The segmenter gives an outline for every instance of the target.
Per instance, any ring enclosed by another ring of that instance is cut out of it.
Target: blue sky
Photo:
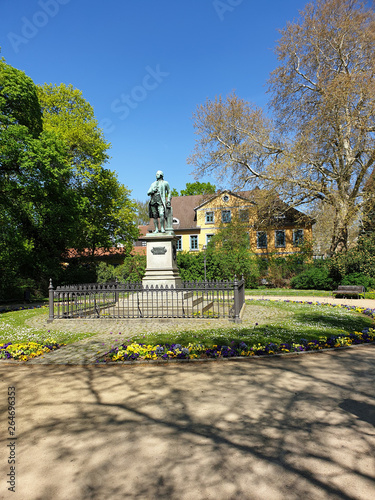
[[[241,97],[263,107],[267,104],[266,84],[269,74],[278,65],[273,50],[279,35],[278,30],[297,17],[307,2],[302,0],[16,0],[0,0],[0,38],[1,54],[8,64],[22,70],[37,83],[71,84],[80,90],[93,107],[106,138],[112,145],[108,167],[117,172],[119,180],[132,191],[131,197],[146,201],[148,187],[154,179],[156,170],[162,169],[171,186],[181,191],[187,182],[193,182],[192,167],[185,162],[194,147],[195,139],[192,116],[196,106],[217,95],[226,95],[233,90]]]

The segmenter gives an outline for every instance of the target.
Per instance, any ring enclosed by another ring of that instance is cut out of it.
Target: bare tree
[[[330,254],[347,249],[348,227],[358,216],[364,202],[363,189],[375,164],[375,13],[358,0],[318,0],[307,5],[297,21],[288,24],[282,31],[276,50],[280,64],[270,75],[269,86],[273,119],[268,118],[262,110],[232,94],[225,99],[219,97],[198,107],[194,117],[198,138],[195,150],[187,161],[194,165],[196,177],[213,173],[220,180],[226,179],[236,189],[256,184],[279,193],[284,200],[296,206],[320,200],[333,209],[333,223],[330,248]]]

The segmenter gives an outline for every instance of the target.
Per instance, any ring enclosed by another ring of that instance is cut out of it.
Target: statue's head
[[[162,171],[160,170],[159,169],[156,173],[156,179],[158,179],[163,178],[164,175]]]

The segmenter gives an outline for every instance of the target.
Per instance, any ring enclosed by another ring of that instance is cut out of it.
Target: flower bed
[[[22,343],[15,343],[9,342],[4,344],[0,344],[0,359],[11,359],[15,360],[26,361],[35,357],[43,355],[45,353],[58,349],[67,344],[59,344],[55,341],[51,339],[48,339],[42,343],[35,342],[31,341]]]
[[[341,304],[333,304],[325,302],[314,301],[304,301],[296,300],[286,299],[282,302],[288,303],[290,302],[300,304],[305,304],[321,306],[325,306],[333,308],[341,308],[363,314],[375,319],[375,309],[368,308],[356,306]],[[267,298],[262,300],[270,302],[280,302],[280,299],[271,299]],[[250,301],[258,300],[260,299],[246,299]]]
[[[41,304],[37,305],[19,306],[16,307],[12,306],[5,306],[0,308],[0,314],[4,313],[20,311],[28,310],[33,309],[47,308],[49,306],[47,305],[39,305]]]
[[[375,341],[375,330],[371,328],[365,329],[361,332],[355,332],[351,334],[328,337],[320,337],[317,340],[309,341],[301,339],[300,343],[283,343],[279,344],[271,343],[264,345],[258,344],[253,346],[249,346],[243,342],[225,346],[215,345],[209,348],[201,344],[189,344],[185,346],[178,344],[152,345],[131,343],[129,344],[123,344],[114,348],[96,362],[107,362],[149,360],[193,359],[225,358],[270,355],[287,353],[309,351],[349,346],[357,344],[369,343]]]

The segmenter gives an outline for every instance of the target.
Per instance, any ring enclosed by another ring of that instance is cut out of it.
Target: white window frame
[[[198,251],[199,249],[199,242],[198,235],[190,235],[190,251]],[[193,241],[197,243],[192,244]],[[194,245],[194,249],[193,247]]]
[[[214,222],[214,212],[212,211],[207,211],[205,214],[205,223],[208,224],[213,224]],[[208,220],[211,219],[213,220]]]
[[[176,249],[178,251],[182,251],[182,236],[177,236]]]

